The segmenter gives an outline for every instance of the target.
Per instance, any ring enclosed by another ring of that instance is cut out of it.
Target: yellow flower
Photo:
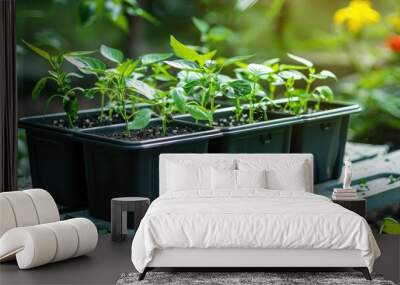
[[[388,16],[387,17],[386,21],[390,27],[394,28],[396,30],[400,31],[400,11],[396,11],[398,12],[393,13]]]
[[[347,25],[347,27],[351,32],[356,33],[360,32],[365,26],[372,24],[378,23],[380,20],[380,16],[379,12],[373,9],[369,0],[351,0],[349,5],[336,11],[334,16],[334,20],[336,24],[343,24]]]

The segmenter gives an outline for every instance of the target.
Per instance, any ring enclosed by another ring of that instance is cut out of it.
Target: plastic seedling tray
[[[210,140],[209,153],[287,153],[290,151],[292,128],[295,124],[301,123],[298,117],[296,117],[267,112],[268,121],[262,121],[251,124],[247,124],[236,126],[216,127],[224,136]],[[226,118],[230,116],[234,116],[234,107],[229,107],[217,110],[214,116],[215,119]],[[182,119],[189,121],[194,121],[189,115],[179,117]]]
[[[69,209],[78,209],[87,207],[87,200],[85,174],[82,144],[73,138],[73,133],[83,129],[71,129],[54,126],[52,121],[66,118],[65,113],[56,113],[52,114],[21,118],[19,121],[19,127],[25,129],[29,154],[30,168],[33,187],[42,188],[50,192],[57,204],[61,205]],[[90,109],[78,112],[80,116],[98,116],[100,113],[100,109]],[[102,128],[105,126],[99,126],[98,128]]]
[[[196,132],[192,133],[139,141],[128,141],[116,139],[105,136],[116,132],[123,132],[124,126],[112,126],[101,129],[87,130],[74,134],[83,145],[88,196],[88,208],[91,215],[97,218],[110,220],[110,202],[113,197],[134,196],[146,197],[153,199],[158,198],[159,181],[158,162],[160,153],[207,153],[209,140],[221,136],[221,133],[217,130],[191,123],[176,120],[171,122],[171,126],[191,126],[197,128]],[[153,119],[151,125],[160,124],[159,119]]]
[[[341,173],[342,167],[350,115],[361,112],[361,107],[357,104],[340,102],[337,101],[333,102],[321,102],[319,111],[300,115],[302,123],[293,126],[291,145],[291,153],[312,153],[314,156],[314,183],[320,183],[329,180],[338,178]],[[276,104],[284,105],[288,99],[275,100]],[[314,101],[310,101],[308,106],[312,107],[317,103]],[[293,101],[298,99],[292,98]]]

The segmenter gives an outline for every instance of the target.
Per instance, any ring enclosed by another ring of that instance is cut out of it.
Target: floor
[[[30,284],[34,285],[47,284],[115,284],[122,273],[133,272],[134,268],[130,259],[130,250],[132,239],[132,235],[123,242],[118,243],[112,242],[109,234],[99,236],[99,242],[96,250],[87,256],[84,256],[28,270],[19,270],[15,262],[11,262],[0,264],[0,285],[13,285]],[[398,268],[400,268],[400,237],[390,236],[378,236],[377,234],[376,238],[383,256],[376,261],[374,273],[382,274],[385,278],[393,281],[399,285],[400,275]],[[321,270],[324,271],[347,271],[348,269],[333,268],[330,270]],[[320,271],[315,268],[313,269],[297,269],[301,271]],[[273,271],[280,271],[275,269]],[[291,271],[298,271],[292,269]]]
[[[374,272],[381,274],[387,279],[392,281],[396,283],[396,284],[400,284],[400,235],[381,235],[375,234],[375,238],[381,251],[381,256],[375,261],[374,268]]]
[[[84,256],[28,270],[19,270],[15,262],[9,262],[0,265],[0,285],[31,284],[33,285],[40,284],[115,284],[122,273],[135,271],[130,259],[130,250],[132,237],[121,243],[116,243],[111,241],[110,235],[100,235],[97,249],[87,256]]]
[[[98,249],[90,255],[70,260],[48,265],[30,270],[19,270],[15,262],[13,263],[0,264],[0,285],[17,284],[115,284],[121,274],[134,271],[133,265],[130,260],[130,249],[132,237],[124,242],[120,243],[112,243],[109,235],[101,235],[99,241]],[[383,274],[385,278],[400,284],[400,236],[377,235],[376,238],[382,253],[382,257],[377,260],[374,268],[376,273]],[[369,153],[371,146],[366,149],[361,149],[358,145],[352,147],[359,152],[351,151],[355,160],[363,161],[364,157],[369,158],[375,156],[377,152],[385,153],[388,149],[373,149],[373,154]],[[109,223],[100,220],[92,219],[98,228],[100,233],[109,233]],[[63,218],[78,217],[87,217],[89,213],[85,212],[74,212],[63,215]],[[386,167],[384,170],[378,169],[377,164],[373,162],[370,168],[375,171],[387,172]],[[381,165],[388,167],[388,160],[381,153]],[[397,169],[390,165],[390,170],[398,173],[400,165],[398,162]],[[353,175],[357,175],[357,169],[355,166]],[[332,189],[331,185],[327,185],[329,189]],[[356,165],[365,165],[362,162]],[[395,163],[398,159],[392,160]],[[391,155],[395,155],[394,151]]]

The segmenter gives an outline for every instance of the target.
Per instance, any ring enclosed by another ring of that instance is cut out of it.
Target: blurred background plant
[[[344,99],[348,99],[359,102],[364,110],[360,116],[353,118],[351,138],[357,141],[379,144],[389,143],[391,147],[396,149],[400,147],[400,58],[400,5],[392,12],[386,15],[375,10],[370,1],[362,0],[351,0],[348,6],[337,10],[334,17],[339,45],[345,54],[354,72],[342,80],[337,89]]]
[[[221,56],[254,55],[251,62],[260,62],[264,59],[278,57],[285,58],[288,52],[311,59],[318,70],[331,69],[339,78],[338,82],[330,82],[336,98],[357,102],[362,105],[364,110],[360,116],[355,116],[351,123],[350,140],[375,144],[389,144],[393,150],[400,147],[400,0],[333,0],[329,1],[311,0],[233,0],[229,2],[221,0],[199,0],[195,1],[179,0],[47,0],[38,1],[19,0],[17,4],[17,59],[19,112],[20,116],[44,114],[43,97],[32,103],[30,96],[33,86],[40,76],[46,72],[46,64],[31,53],[22,44],[22,39],[49,50],[62,53],[68,50],[94,50],[103,44],[119,48],[126,56],[135,58],[141,54],[159,52],[170,52],[168,35],[173,34],[182,41],[203,53],[217,49],[216,59]],[[82,98],[79,103],[82,109],[98,105],[97,101]],[[46,112],[63,111],[60,107],[53,105]],[[93,84],[85,79],[81,84]],[[276,97],[284,96],[277,91]],[[79,77],[72,80],[82,81]]]

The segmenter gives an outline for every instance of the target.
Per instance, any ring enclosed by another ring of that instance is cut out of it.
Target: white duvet
[[[324,249],[359,249],[367,267],[372,271],[374,260],[379,257],[380,252],[369,226],[365,219],[354,213],[341,207],[322,196],[304,192],[262,190],[234,191],[232,192],[220,192],[218,196],[194,191],[174,192],[165,194],[154,201],[140,224],[132,244],[132,261],[136,269],[141,273],[152,258],[155,249],[176,248],[257,248]]]

